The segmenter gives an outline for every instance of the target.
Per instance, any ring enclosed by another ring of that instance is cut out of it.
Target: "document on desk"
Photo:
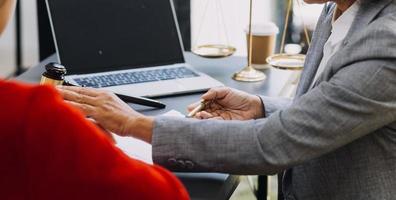
[[[116,142],[116,146],[120,149],[126,154],[132,158],[142,161],[149,164],[153,164],[152,155],[152,146],[149,144],[137,139],[130,137],[123,137],[113,134],[114,139]],[[168,112],[162,115],[163,116],[180,117],[184,117],[186,116],[176,110],[172,110]]]

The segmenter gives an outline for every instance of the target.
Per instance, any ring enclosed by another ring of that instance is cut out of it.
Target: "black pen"
[[[115,93],[113,93],[123,101],[129,103],[131,103],[145,106],[157,108],[162,108],[160,109],[166,108],[166,105],[159,101],[142,97],[129,96]]]
[[[157,108],[162,108],[160,109],[166,108],[166,105],[159,101],[146,98],[143,97],[129,96],[121,94],[114,93],[115,95],[123,101],[127,103],[131,103],[144,106],[152,107]],[[68,86],[83,87],[85,86],[83,86],[75,85],[65,81],[64,85]]]

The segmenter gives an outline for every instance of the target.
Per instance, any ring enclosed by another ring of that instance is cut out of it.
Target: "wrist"
[[[139,116],[128,120],[128,128],[127,135],[141,140],[151,144],[152,140],[152,135],[154,124],[154,118],[145,116]]]
[[[255,115],[255,119],[264,118],[265,116],[265,110],[264,103],[260,97],[258,96],[253,96],[255,97],[254,100],[254,110],[256,111]]]

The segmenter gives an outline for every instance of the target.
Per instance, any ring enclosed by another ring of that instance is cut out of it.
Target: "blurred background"
[[[237,48],[236,56],[246,56],[246,41],[244,30],[248,23],[248,6],[249,1],[245,0],[173,0],[175,5],[184,42],[185,49],[190,50],[192,45],[199,43],[222,42],[226,33],[229,39],[229,43]],[[42,59],[48,56],[54,52],[52,37],[50,31],[45,4],[45,0],[19,0],[18,5],[18,9],[4,34],[0,39],[0,77],[9,77],[19,73],[36,64]],[[303,43],[302,37],[302,20],[310,30],[314,29],[318,16],[321,11],[322,5],[310,5],[302,4],[300,8],[296,2],[294,6],[293,24],[290,28],[287,39],[287,43]],[[253,23],[257,24],[262,22],[271,21],[275,22],[282,30],[284,19],[285,8],[287,1],[275,0],[254,0]],[[281,35],[281,32],[278,36],[278,42]]]

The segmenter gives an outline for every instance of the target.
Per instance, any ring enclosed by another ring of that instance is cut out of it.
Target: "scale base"
[[[246,82],[255,82],[262,81],[266,79],[266,75],[262,72],[257,70],[250,66],[248,66],[241,70],[241,71],[234,74],[233,79],[237,81]]]

